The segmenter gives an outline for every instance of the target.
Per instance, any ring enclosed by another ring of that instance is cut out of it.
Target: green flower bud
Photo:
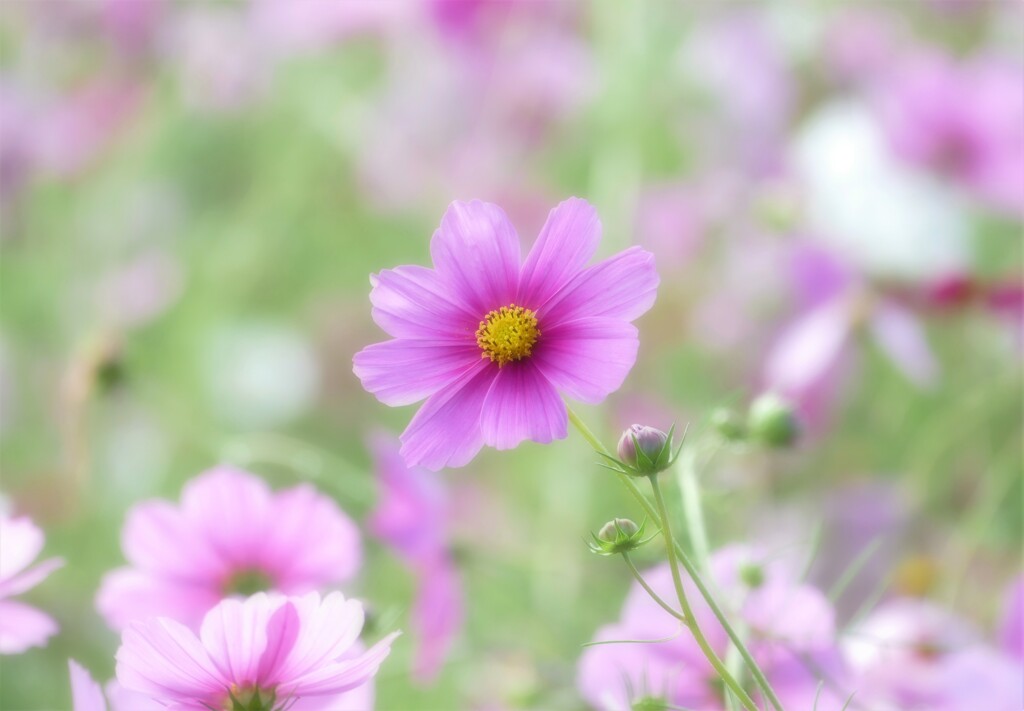
[[[647,543],[651,538],[643,539],[645,524],[638,525],[630,519],[616,518],[602,526],[597,535],[592,535],[593,541],[588,544],[592,552],[607,556],[631,551]]]
[[[670,435],[656,428],[635,424],[626,429],[618,442],[617,453],[620,461],[634,473],[644,475],[654,474],[664,470],[671,464],[672,454],[672,444]]]
[[[785,447],[791,445],[799,435],[800,427],[792,406],[780,397],[772,394],[760,395],[751,405],[748,414],[748,428],[752,438],[772,447]]]
[[[745,564],[739,568],[739,578],[750,588],[758,588],[765,583],[765,573],[761,566],[754,564]]]

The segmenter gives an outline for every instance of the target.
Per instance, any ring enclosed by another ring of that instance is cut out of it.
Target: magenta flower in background
[[[392,438],[384,435],[373,438],[372,446],[380,492],[377,506],[370,516],[369,525],[372,532],[391,547],[408,565],[416,578],[416,595],[411,612],[411,629],[417,644],[413,662],[413,676],[421,684],[435,679],[442,667],[454,638],[462,627],[464,615],[462,582],[448,545],[447,521],[450,514],[446,493],[438,477],[431,472],[406,466]]]
[[[357,573],[361,563],[360,534],[355,524],[332,501],[306,484],[275,493],[255,475],[221,466],[200,475],[184,486],[180,507],[161,499],[138,504],[131,510],[122,533],[122,547],[130,566],[111,571],[103,578],[96,605],[111,627],[122,630],[130,621],[156,616],[169,617],[194,628],[222,598],[267,590],[292,595],[322,589],[348,581]]]
[[[858,697],[870,708],[927,709],[941,711],[969,711],[974,708],[992,711],[1011,711],[1024,707],[1024,690],[1021,685],[1022,671],[1020,661],[985,644],[972,626],[951,612],[930,601],[906,598],[891,600],[878,607],[868,618],[851,630],[843,646],[859,680]]]
[[[936,52],[925,51],[907,57],[885,73],[878,92],[879,111],[894,151],[900,157],[914,164],[940,173],[965,186],[980,198],[997,208],[1024,217],[1024,95],[1020,90],[1024,77],[1024,67],[1010,58],[978,57],[959,63]]]
[[[58,631],[58,624],[50,616],[31,606],[9,599],[34,587],[46,578],[51,572],[65,564],[61,558],[51,558],[29,569],[30,564],[37,558],[44,545],[44,533],[27,517],[12,518],[2,514],[0,518],[0,654],[18,654],[32,647],[45,646],[48,639]]]
[[[369,346],[354,356],[354,371],[366,389],[387,405],[400,406],[427,399],[401,436],[401,453],[408,466],[423,466],[432,470],[466,465],[484,445],[510,450],[526,439],[546,443],[567,436],[567,409],[561,395],[596,404],[620,386],[637,358],[638,338],[633,322],[654,303],[658,279],[651,254],[635,246],[593,266],[585,266],[597,250],[601,225],[593,208],[585,201],[574,197],[553,209],[525,261],[521,262],[519,241],[512,225],[500,207],[477,201],[451,204],[430,244],[435,269],[406,265],[371,277],[374,321],[394,339]]]
[[[117,655],[117,680],[126,690],[142,694],[177,709],[231,709],[232,696],[246,708],[289,709],[296,711],[365,709],[367,700],[361,689],[369,683],[390,651],[391,643],[398,633],[390,634],[365,652],[357,644],[365,616],[361,604],[335,592],[322,598],[315,592],[299,597],[268,596],[261,593],[244,600],[224,600],[205,616],[198,634],[170,618],[156,618],[134,623],[124,631]]]
[[[1004,650],[1024,662],[1024,575],[1018,575],[1007,590],[1000,633],[1002,646]]]

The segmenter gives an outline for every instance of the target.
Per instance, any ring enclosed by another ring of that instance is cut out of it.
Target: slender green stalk
[[[649,476],[658,511],[662,520],[661,530],[666,542],[666,549],[674,586],[684,615],[690,622],[689,626],[695,640],[704,655],[728,688],[741,702],[748,711],[758,711],[756,705],[749,695],[736,680],[712,648],[697,623],[683,586],[676,554],[676,547],[671,531],[670,520],[656,475]]]
[[[702,494],[696,472],[697,446],[685,446],[679,458],[679,463],[677,471],[687,532],[690,541],[694,551],[694,556],[701,572],[706,572],[710,553],[703,513],[702,502]]]
[[[739,652],[755,681],[760,687],[775,711],[783,711],[782,705],[764,674],[751,654],[740,636],[729,622],[708,588],[702,580],[696,567],[679,544],[673,540],[676,555],[720,624]],[[630,476],[622,472],[616,472],[619,480],[635,498],[648,517],[656,526],[661,527],[661,517]],[[587,442],[598,452],[611,457],[608,451],[570,407],[568,411],[570,420]]]
[[[641,586],[656,603],[672,616],[685,624],[689,627],[689,623],[686,617],[667,604],[648,584],[644,579],[629,556],[628,552],[622,552],[622,556],[633,575]]]

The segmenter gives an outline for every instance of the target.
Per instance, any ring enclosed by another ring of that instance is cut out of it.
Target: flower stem
[[[678,479],[688,536],[692,546],[697,565],[701,572],[706,572],[710,553],[702,507],[702,495],[699,482],[696,474],[696,462],[698,454],[697,446],[686,446],[680,456],[678,470]]]
[[[740,636],[729,622],[711,592],[700,577],[697,568],[685,553],[677,541],[672,541],[678,561],[682,565],[726,633],[735,646],[754,679],[762,690],[775,711],[784,711],[782,705],[764,674]],[[654,525],[662,528],[662,518],[631,477],[623,472],[616,472],[620,481],[634,497]],[[568,408],[569,419],[588,443],[599,453],[612,456],[572,409]]]
[[[656,504],[662,522],[661,530],[666,542],[666,549],[674,586],[684,615],[690,622],[689,626],[695,640],[702,652],[725,684],[749,711],[757,711],[757,706],[747,693],[729,671],[710,645],[699,626],[691,608],[682,581],[677,560],[675,541],[671,533],[670,520],[661,491],[656,473],[648,477],[653,491]]]
[[[682,614],[678,612],[665,602],[648,584],[644,579],[629,556],[628,552],[622,552],[621,555],[635,578],[641,586],[656,603],[672,616],[685,624],[689,627],[689,623],[686,617]]]

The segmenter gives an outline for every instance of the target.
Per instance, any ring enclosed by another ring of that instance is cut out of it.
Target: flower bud
[[[592,534],[593,542],[589,543],[592,552],[607,556],[631,551],[647,543],[650,539],[643,539],[644,528],[643,524],[639,526],[630,519],[617,518],[606,523],[600,530],[596,536]]]
[[[629,427],[623,434],[618,443],[617,452],[619,460],[637,473],[645,475],[660,472],[669,466],[671,457],[671,439],[669,435],[662,431],[652,427],[635,424]]]
[[[739,577],[748,587],[753,589],[758,588],[765,583],[765,574],[764,570],[761,566],[754,564],[745,564],[740,567],[739,572]]]
[[[745,439],[746,435],[746,427],[739,415],[733,410],[726,408],[718,408],[711,413],[710,420],[712,426],[725,440],[736,441]]]
[[[791,445],[799,434],[799,424],[793,409],[790,404],[778,396],[771,394],[760,395],[751,405],[748,414],[748,428],[752,438],[773,447],[783,447]]]
[[[640,528],[631,519],[617,518],[603,525],[598,534],[598,538],[605,542],[614,542],[620,535],[631,536],[637,533]]]

